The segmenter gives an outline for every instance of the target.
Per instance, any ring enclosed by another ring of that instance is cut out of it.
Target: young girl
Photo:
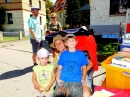
[[[54,69],[53,65],[49,64],[48,65],[49,56],[49,52],[45,49],[41,48],[37,53],[37,56],[39,61],[39,65],[33,67],[33,70],[32,81],[34,85],[34,88],[38,90],[39,92],[39,97],[53,97],[53,84],[55,80],[55,76],[54,72],[53,68]]]

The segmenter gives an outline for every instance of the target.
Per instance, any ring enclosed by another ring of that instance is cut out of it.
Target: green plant
[[[99,55],[110,55],[116,52],[117,52],[117,48],[118,40],[116,39],[105,39],[100,36],[95,36],[95,38],[97,45],[97,50]]]

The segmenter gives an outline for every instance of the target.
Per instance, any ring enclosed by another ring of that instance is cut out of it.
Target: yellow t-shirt
[[[53,63],[54,67],[58,67],[57,61],[58,63],[58,58],[55,56],[53,59],[52,65]]]
[[[37,80],[39,84],[42,88],[46,88],[49,84],[51,80],[51,75],[52,71],[54,68],[54,66],[50,64],[45,65],[47,66],[42,66],[38,65],[33,67],[34,72],[36,73],[37,79]],[[49,92],[51,92],[52,93],[54,89],[53,90],[53,86],[51,87]]]

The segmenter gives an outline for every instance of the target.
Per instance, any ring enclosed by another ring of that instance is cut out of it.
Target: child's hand
[[[50,88],[48,85],[45,89],[46,93],[47,92],[51,89]]]
[[[82,79],[81,82],[82,82],[82,86],[87,86],[87,82],[86,81]]]
[[[63,83],[65,81],[63,81],[58,78],[56,79],[59,86],[61,87],[63,86],[59,83]]]
[[[38,90],[40,93],[44,91],[45,90],[41,87],[39,87]]]

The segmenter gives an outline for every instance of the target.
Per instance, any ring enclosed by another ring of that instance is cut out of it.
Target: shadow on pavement
[[[34,67],[32,66],[25,68],[21,70],[15,70],[6,72],[0,75],[0,80],[3,80],[13,78],[18,77],[25,74],[33,71],[32,68]]]

